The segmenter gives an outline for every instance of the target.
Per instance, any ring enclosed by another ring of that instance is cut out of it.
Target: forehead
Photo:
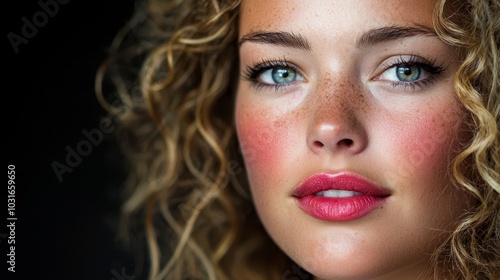
[[[372,28],[393,25],[417,25],[432,26],[432,13],[436,4],[436,0],[306,0],[288,0],[284,1],[270,0],[244,0],[241,7],[240,34],[257,30],[287,30],[299,33],[305,30],[326,31],[333,34],[338,32],[347,31],[351,32],[355,29]]]

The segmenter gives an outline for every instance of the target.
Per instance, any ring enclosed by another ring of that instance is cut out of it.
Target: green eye
[[[421,68],[417,66],[398,66],[396,67],[395,68],[396,76],[399,81],[406,82],[411,82],[415,81],[419,79],[421,75]]]
[[[263,83],[270,84],[285,84],[293,82],[298,79],[297,78],[297,74],[295,70],[289,67],[275,67],[277,68],[272,68],[265,71],[261,73],[260,79]]]
[[[248,66],[243,76],[254,85],[258,89],[260,89],[268,87],[277,90],[289,86],[294,85],[298,82],[305,80],[301,73],[300,68],[284,59],[273,61],[275,60],[264,61],[254,66]]]

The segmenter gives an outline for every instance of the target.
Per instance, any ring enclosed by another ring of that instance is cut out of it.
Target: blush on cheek
[[[462,142],[463,126],[463,120],[461,117],[461,112],[457,108],[451,107],[444,110],[439,114],[423,114],[417,117],[417,121],[411,124],[411,129],[407,129],[403,137],[398,138],[402,147],[397,154],[404,155],[404,158],[399,158],[398,162],[401,163],[398,176],[402,177],[413,177],[414,173],[419,172],[435,175],[442,178],[442,174],[446,174],[447,169],[451,161],[460,149],[460,142]]]
[[[239,147],[245,161],[247,168],[258,172],[271,169],[275,165],[280,153],[276,146],[279,142],[279,138],[278,133],[272,124],[265,121],[265,118],[260,117],[256,118],[247,117],[240,119],[238,125]]]

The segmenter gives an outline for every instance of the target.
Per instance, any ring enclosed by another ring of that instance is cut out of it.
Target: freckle
[[[277,119],[279,120],[274,121],[274,123],[273,123],[275,127],[284,127],[285,123],[286,122],[282,119]]]
[[[365,94],[364,89],[359,85],[350,81],[349,81],[347,86],[345,90],[344,89],[345,94],[351,94],[355,96],[351,100],[351,108],[355,110],[359,110],[365,112],[367,112],[368,108],[368,105]]]
[[[369,109],[368,102],[366,98],[366,90],[354,81],[351,81],[349,77],[335,77],[327,76],[322,79],[322,83],[319,88],[326,90],[322,96],[321,104],[327,104],[334,110],[345,116],[350,115],[355,111],[361,111],[366,113]]]
[[[295,111],[294,114],[295,118],[298,119],[300,115],[300,112],[299,111]]]

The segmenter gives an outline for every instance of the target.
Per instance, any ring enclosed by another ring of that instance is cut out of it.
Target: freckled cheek
[[[462,123],[456,111],[445,111],[440,114],[423,114],[418,116],[415,121],[410,124],[406,124],[399,128],[394,130],[397,134],[393,136],[398,142],[395,146],[400,148],[393,154],[398,158],[393,162],[397,162],[398,166],[395,170],[398,176],[407,179],[412,178],[419,181],[425,178],[432,182],[437,180],[442,183],[443,175],[447,174],[447,170],[451,161],[460,148],[459,143],[460,132],[462,129]]]
[[[285,135],[285,128],[277,128],[269,123],[272,123],[271,119],[261,115],[252,115],[244,114],[237,116],[237,126],[240,149],[246,164],[248,170],[253,172],[262,173],[265,171],[269,173],[276,168],[279,163],[279,159],[283,152],[282,148]]]

